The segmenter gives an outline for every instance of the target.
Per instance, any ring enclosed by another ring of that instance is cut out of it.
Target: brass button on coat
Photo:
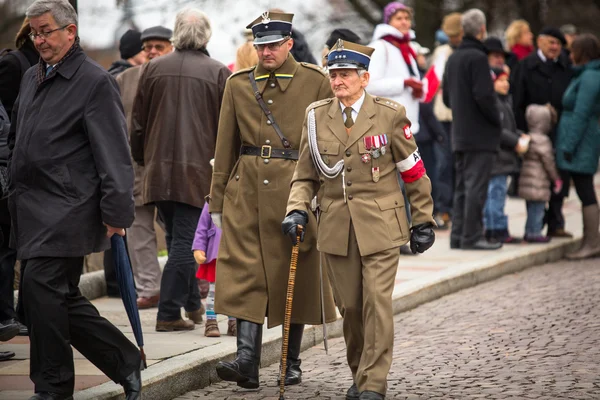
[[[346,151],[345,155],[348,157],[350,157],[352,153],[348,150],[349,151]]]
[[[269,181],[267,180],[265,180],[263,181],[264,185],[268,185],[269,183]]]
[[[353,198],[352,194],[351,196],[350,194],[348,197],[349,200],[352,200]]]

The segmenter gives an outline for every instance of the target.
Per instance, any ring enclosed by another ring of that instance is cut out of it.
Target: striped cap
[[[350,42],[339,39],[329,52],[327,57],[328,61],[327,64],[329,70],[340,69],[363,69],[368,70],[370,62],[370,57],[374,50],[373,48]]]

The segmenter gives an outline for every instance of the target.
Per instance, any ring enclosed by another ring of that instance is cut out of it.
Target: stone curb
[[[444,296],[497,278],[504,275],[521,271],[527,268],[559,260],[567,253],[575,249],[580,242],[580,238],[553,242],[537,249],[532,244],[530,253],[523,255],[516,255],[509,259],[498,262],[474,262],[466,263],[433,278],[427,277],[410,281],[397,286],[393,296],[393,308],[395,314],[401,313]],[[143,372],[144,400],[169,400],[193,390],[205,387],[219,380],[215,371],[216,364],[222,360],[232,360],[236,351],[216,349],[212,347],[200,349],[168,359],[150,367]],[[122,387],[111,382],[75,393],[74,400],[92,400],[124,399]],[[280,332],[268,335],[264,332],[261,367],[267,366],[279,361],[282,340]],[[309,326],[305,331],[302,346],[303,351],[323,342],[321,326]],[[328,336],[332,338],[342,336],[342,321],[340,317],[336,322],[328,324]]]

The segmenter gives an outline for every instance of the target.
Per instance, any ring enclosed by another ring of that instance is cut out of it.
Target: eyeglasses
[[[288,38],[282,41],[273,43],[265,44],[256,44],[254,45],[255,49],[261,52],[265,50],[266,47],[270,50],[268,51],[274,52],[280,49],[283,44],[287,42],[290,38],[288,36]]]
[[[149,52],[154,48],[159,52],[161,52],[165,50],[166,46],[163,44],[145,44],[142,46],[142,50]]]
[[[43,39],[47,39],[53,32],[64,29],[70,25],[71,24],[67,24],[67,25],[51,30],[50,31],[37,33],[37,34],[32,32],[28,35],[31,41],[35,41],[38,37]]]

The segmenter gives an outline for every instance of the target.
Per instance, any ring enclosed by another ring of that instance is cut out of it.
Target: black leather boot
[[[141,373],[139,369],[137,369],[134,371],[122,381],[119,383],[123,386],[126,396],[126,400],[138,400],[142,398],[141,396],[142,386]]]
[[[290,324],[290,333],[288,345],[287,365],[285,378],[284,382],[286,386],[296,385],[302,383],[302,372],[300,368],[301,362],[300,356],[301,346],[304,328],[304,324]],[[277,385],[280,385],[280,380],[278,378]]]
[[[261,356],[262,334],[262,325],[239,319],[237,319],[237,356],[235,360],[231,362],[222,361],[217,364],[216,371],[219,377],[226,381],[236,382],[238,386],[248,389],[255,389],[259,387],[259,368]]]

